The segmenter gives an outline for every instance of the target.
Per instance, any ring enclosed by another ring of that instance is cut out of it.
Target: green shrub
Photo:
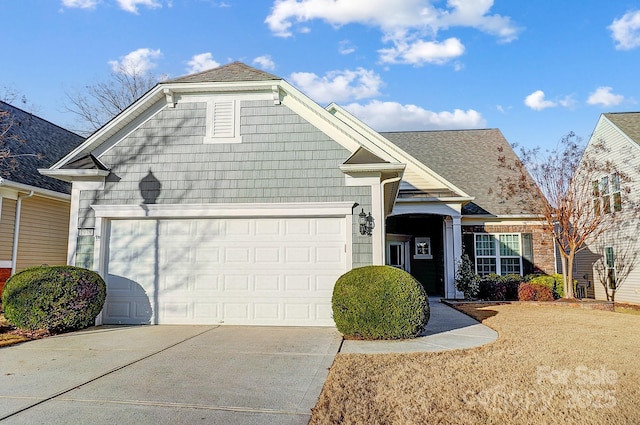
[[[103,307],[106,294],[106,286],[102,278],[96,273],[85,269],[69,266],[43,266],[26,269],[14,275],[7,281],[3,292],[2,301],[5,317],[8,322],[19,328],[32,330],[45,329],[56,332],[80,329],[92,325],[97,315]]]
[[[552,275],[536,275],[529,278],[530,283],[544,286],[548,287],[552,291],[554,299],[558,299],[563,297],[564,295],[563,279],[562,274],[554,274]]]
[[[519,275],[511,274],[503,276],[496,274],[490,274],[481,277],[478,284],[478,298],[485,300],[498,301],[513,301],[518,299],[518,287],[523,280],[523,277]]]
[[[538,284],[530,283],[522,283],[518,289],[518,299],[521,301],[554,301],[553,291],[547,286]]]
[[[480,277],[475,273],[474,264],[469,258],[467,254],[463,254],[458,262],[458,266],[455,275],[455,283],[456,289],[464,294],[465,299],[476,299],[478,296]]]
[[[427,295],[422,285],[407,272],[388,266],[366,266],[351,270],[340,277],[335,284],[332,300],[333,317],[339,331],[347,337],[370,339],[399,339],[416,337],[424,328],[428,322],[430,313]]]

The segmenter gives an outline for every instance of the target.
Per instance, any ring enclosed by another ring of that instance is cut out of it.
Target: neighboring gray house
[[[607,231],[576,256],[574,271],[574,277],[587,296],[606,301],[608,292],[610,297],[615,287],[615,301],[640,304],[640,238],[638,234],[638,219],[632,209],[638,207],[640,200],[640,161],[640,112],[627,112],[623,113],[606,113],[601,115],[587,146],[587,150],[594,149],[600,161],[611,161],[619,171],[630,178],[630,183],[621,182],[615,175],[604,175],[594,176],[593,206],[602,214],[620,214],[624,220],[624,225],[614,231]],[[604,144],[605,148],[592,149],[596,144]]]
[[[28,267],[46,264],[67,264],[68,229],[71,184],[38,173],[38,168],[49,167],[84,141],[82,137],[10,104],[0,101],[0,152],[8,152],[11,156],[0,165],[0,290],[9,275]],[[11,157],[16,161],[15,167],[10,165]]]
[[[42,173],[72,182],[72,217],[70,226],[69,263],[91,267],[105,276],[109,293],[99,323],[209,323],[281,325],[332,325],[331,296],[335,279],[352,268],[372,264],[391,264],[416,274],[431,294],[458,297],[453,281],[456,263],[462,252],[463,236],[481,273],[533,271],[533,250],[537,267],[544,269],[546,242],[535,236],[541,224],[528,216],[503,208],[489,186],[497,180],[498,146],[514,154],[498,130],[457,132],[377,133],[334,103],[324,109],[283,79],[237,62],[214,69],[161,83],[86,140],[84,144]],[[373,218],[374,227],[360,229],[361,212]],[[430,158],[439,149],[450,158]],[[482,175],[486,184],[477,185]]]

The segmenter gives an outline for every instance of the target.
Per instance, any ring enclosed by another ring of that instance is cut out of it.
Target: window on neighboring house
[[[511,274],[522,274],[522,261],[521,238],[521,234],[475,234],[475,247],[476,273],[483,276],[489,274],[494,273],[502,275]]]
[[[617,212],[622,210],[621,187],[620,182],[620,176],[617,174],[613,174],[611,178],[611,190],[612,194],[611,194],[613,202],[613,211]]]
[[[616,282],[615,271],[615,260],[614,251],[613,247],[605,247],[605,263],[606,269],[607,283],[610,289],[615,289]]]
[[[592,181],[593,187],[592,195],[593,201],[593,207],[594,215],[599,216],[601,213],[608,214],[612,212],[617,212],[622,210],[622,204],[620,178],[619,174],[613,174],[610,176],[605,176],[598,180]]]
[[[609,186],[609,176],[605,176],[601,178],[600,185],[600,193],[602,198],[602,202],[603,212],[606,214],[611,213],[610,197]]]

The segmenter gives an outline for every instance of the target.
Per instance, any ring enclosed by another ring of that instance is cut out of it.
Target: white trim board
[[[97,218],[107,217],[112,218],[167,218],[208,217],[282,217],[305,216],[341,216],[352,215],[353,202],[329,202],[327,203],[265,203],[245,204],[241,203],[233,204],[160,204],[144,205],[91,205]]]

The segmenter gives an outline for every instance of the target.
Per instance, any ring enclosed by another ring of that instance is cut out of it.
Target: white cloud
[[[319,103],[338,102],[343,102],[357,99],[370,98],[379,95],[379,90],[383,84],[381,77],[373,71],[362,68],[358,68],[355,70],[339,70],[328,72],[324,77],[320,77],[313,73],[299,72],[291,74],[290,79],[292,83],[309,96]]]
[[[601,86],[591,93],[587,101],[587,103],[591,105],[614,106],[619,104],[623,102],[624,96],[612,93],[612,87],[606,86]]]
[[[628,12],[619,19],[614,19],[613,23],[608,28],[612,33],[612,37],[616,42],[615,48],[619,50],[630,50],[640,46],[640,10]]]
[[[209,69],[216,68],[220,66],[220,64],[214,60],[211,53],[207,52],[206,53],[196,54],[189,60],[188,65],[187,71],[189,74],[201,72]]]
[[[426,63],[443,64],[462,55],[465,49],[459,39],[455,38],[450,38],[441,43],[428,41],[418,40],[410,44],[402,41],[395,42],[395,47],[386,49],[379,50],[380,58],[383,63],[399,63],[419,65]]]
[[[524,101],[525,105],[537,111],[540,111],[544,109],[557,106],[556,102],[545,100],[545,93],[541,90],[537,90],[526,97]]]
[[[253,60],[253,64],[254,64],[258,65],[261,69],[266,70],[274,70],[275,68],[275,64],[270,55],[265,55],[257,57]]]
[[[145,6],[149,8],[159,8],[163,5],[157,0],[117,0],[118,5],[124,10],[131,13],[138,14],[138,6]]]
[[[114,72],[118,73],[141,74],[145,74],[157,66],[154,60],[158,59],[163,55],[159,49],[155,50],[147,48],[140,48],[120,58],[120,60],[113,60],[108,62]]]
[[[366,104],[353,103],[344,107],[346,109],[371,127],[378,131],[392,131],[401,129],[405,131],[418,130],[447,129],[458,129],[481,128],[486,127],[486,122],[480,113],[472,109],[466,110],[456,109],[452,112],[447,111],[435,112],[427,110],[415,105],[405,105],[395,102],[383,102],[374,100]]]
[[[352,23],[357,23],[380,28],[387,34],[413,30],[433,32],[455,26],[472,27],[497,36],[506,42],[516,38],[519,30],[511,21],[509,17],[489,14],[494,0],[448,0],[447,4],[448,8],[437,8],[432,5],[433,0],[378,0],[369,2],[366,7],[351,0],[276,0],[270,15],[264,20],[275,35],[283,37],[291,36],[293,24],[306,22],[316,19],[323,20],[333,26],[340,26]]]
[[[343,40],[339,42],[339,53],[343,55],[347,55],[355,52],[357,50],[356,49],[349,40]]]
[[[567,96],[557,102],[562,106],[566,108],[572,108],[576,105],[576,101],[572,95],[569,95]]]
[[[65,7],[71,8],[75,8],[88,9],[95,8],[96,6],[99,2],[99,0],[62,0],[62,5]]]
[[[308,31],[308,27],[301,27],[306,21],[321,20],[335,27],[354,23],[377,28],[383,33],[382,41],[394,43],[394,47],[380,50],[383,62],[400,63],[431,63],[442,64],[454,57],[461,55],[464,50],[461,41],[454,37],[440,43],[436,38],[439,30],[455,27],[470,27],[497,36],[501,42],[509,42],[515,39],[520,31],[508,17],[490,13],[494,0],[447,0],[446,7],[440,8],[433,6],[438,0],[375,0],[367,3],[366,8],[354,0],[275,0],[271,12],[264,21],[275,36],[288,37],[293,36],[293,31]],[[427,36],[434,41],[424,41]]]

